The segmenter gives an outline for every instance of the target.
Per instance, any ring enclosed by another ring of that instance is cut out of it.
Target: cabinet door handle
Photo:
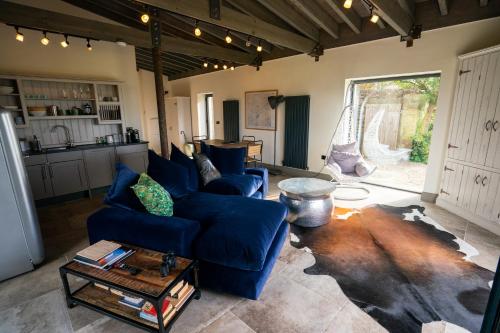
[[[459,72],[459,76],[460,75],[471,72],[471,70],[460,70]]]
[[[441,188],[440,193],[443,194],[449,195],[450,193],[447,192],[442,189]]]
[[[486,187],[486,183],[485,182],[487,181],[487,177],[485,176],[482,180],[481,182],[484,188],[485,185]]]
[[[479,179],[480,181],[481,177],[482,176],[478,175],[475,177],[475,183],[478,184],[479,184]]]
[[[492,127],[492,129],[496,132],[498,128],[497,127],[497,126],[499,122],[497,119],[493,124]]]
[[[50,177],[51,178],[55,177],[53,175],[53,173],[52,166],[50,165],[48,165]]]
[[[492,121],[490,120],[488,120],[485,125],[486,132],[487,131],[488,131],[492,128],[491,125],[492,125]]]
[[[446,166],[444,167],[444,171],[455,171],[455,170],[450,168]]]
[[[448,145],[448,149],[453,148],[460,148],[457,146],[453,145],[449,143]]]

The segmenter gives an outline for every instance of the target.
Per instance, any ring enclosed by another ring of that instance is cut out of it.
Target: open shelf
[[[90,101],[95,101],[95,99],[93,98],[82,98],[78,99],[70,98],[50,98],[52,97],[44,98],[26,98],[25,96],[25,100],[28,101],[66,101],[70,102],[75,101],[83,101],[81,102]]]
[[[66,115],[62,116],[37,116],[39,117],[33,116],[29,116],[29,119],[32,120],[49,120],[53,119],[56,120],[61,119],[59,120],[70,119],[96,119],[99,117],[96,115]]]

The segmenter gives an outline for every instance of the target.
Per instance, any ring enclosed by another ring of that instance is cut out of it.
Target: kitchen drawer
[[[33,155],[25,156],[24,158],[24,162],[25,166],[30,166],[37,165],[46,164],[47,161],[46,156],[45,154],[42,154],[38,155]]]
[[[137,145],[118,146],[116,149],[117,154],[127,154],[131,153],[144,152],[148,150],[148,145],[146,144],[135,144]]]
[[[47,154],[47,158],[48,162],[52,163],[57,162],[62,162],[67,161],[78,160],[83,159],[83,155],[82,151],[65,151],[63,152],[62,152]]]

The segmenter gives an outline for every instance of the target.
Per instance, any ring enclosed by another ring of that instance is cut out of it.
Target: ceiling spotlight
[[[204,68],[208,68],[208,62],[204,62],[203,65]]]
[[[234,71],[235,69],[234,65],[233,67],[232,65],[230,68],[231,71]]]
[[[148,23],[150,18],[148,14],[147,13],[143,13],[145,14],[142,14],[140,18],[141,20],[144,24]]]
[[[88,51],[92,51],[92,47],[90,43],[90,39],[88,37],[87,40],[87,46],[86,44]]]
[[[257,47],[257,49],[256,47],[257,52],[262,52],[263,48],[261,44],[261,43],[260,39]]]
[[[225,70],[229,67],[225,64],[223,66],[224,71]]]
[[[214,66],[214,69],[218,69],[218,64],[214,64],[213,68]]]
[[[351,8],[352,4],[352,0],[345,0],[343,6],[345,6],[343,7],[347,9]]]
[[[23,42],[24,40],[24,36],[20,31],[19,33],[19,28],[17,27],[15,27],[16,31],[16,40],[20,42]]]
[[[226,35],[225,38],[226,43],[230,44],[232,42],[232,38],[231,38],[229,30],[228,30]]]
[[[50,41],[47,37],[47,34],[44,30],[43,34],[43,38],[40,40],[42,45],[46,46],[48,45]]]
[[[373,10],[371,16],[370,21],[373,23],[377,23],[379,19],[379,17]]]
[[[245,47],[250,47],[252,45],[250,40],[250,36],[248,36],[245,44],[247,46]]]
[[[65,48],[69,46],[68,35],[65,34],[64,37],[65,39],[60,43],[63,48]]]
[[[202,33],[202,32],[198,25],[198,21],[195,21],[195,26],[194,33],[196,37],[200,37]]]

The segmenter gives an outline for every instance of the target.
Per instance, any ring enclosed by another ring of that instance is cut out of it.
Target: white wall
[[[440,175],[446,150],[447,134],[456,75],[458,55],[500,43],[500,17],[426,32],[421,39],[415,41],[413,48],[406,48],[397,37],[328,50],[316,64],[310,56],[302,55],[265,62],[259,71],[247,66],[238,68],[234,71],[221,71],[169,82],[169,91],[174,95],[189,95],[192,99],[192,105],[196,105],[196,97],[198,93],[209,91],[214,94],[215,120],[221,123],[215,127],[216,138],[223,138],[222,109],[222,101],[228,99],[240,99],[240,135],[254,135],[265,142],[264,151],[264,162],[272,162],[273,133],[266,131],[248,130],[244,128],[244,103],[245,91],[278,89],[278,93],[286,96],[297,95],[311,95],[311,107],[309,147],[309,157],[308,164],[311,170],[318,172],[322,165],[320,155],[325,153],[343,104],[345,83],[347,79],[409,74],[436,71],[440,71],[442,76],[433,136],[430,151],[430,160],[424,190],[430,193],[438,193]],[[278,161],[282,161],[283,105],[278,111]],[[193,111],[193,125],[197,120]]]
[[[133,46],[121,47],[113,43],[100,41],[92,43],[93,49],[90,53],[86,48],[86,40],[77,38],[69,38],[70,46],[64,49],[58,44],[62,39],[61,35],[49,34],[50,44],[44,47],[40,42],[42,36],[41,32],[21,29],[26,38],[22,44],[15,40],[15,28],[0,24],[0,39],[2,47],[0,53],[0,73],[21,75],[103,80],[113,80],[123,82],[123,88],[125,107],[125,126],[131,126],[142,130],[144,126],[141,115],[141,100],[139,80],[135,63],[135,52]],[[70,5],[58,0],[33,1],[15,1],[15,2],[31,6],[36,6],[63,13],[111,23],[98,16]]]

